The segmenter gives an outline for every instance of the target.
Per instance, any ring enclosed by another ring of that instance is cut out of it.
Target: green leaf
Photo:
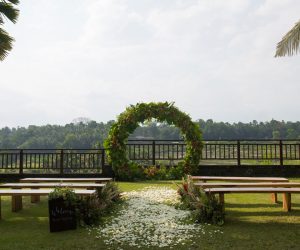
[[[3,15],[12,22],[15,23],[16,23],[17,20],[19,15],[19,10],[15,8],[12,4],[5,2],[1,1],[0,4],[0,15]],[[3,19],[2,17],[2,21],[3,23]]]

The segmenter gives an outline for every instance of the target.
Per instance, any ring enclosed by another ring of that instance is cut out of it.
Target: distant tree
[[[277,131],[273,131],[272,134],[273,139],[280,139],[280,132],[276,130]]]
[[[19,3],[19,0],[0,0],[0,61],[3,61],[4,59],[12,48],[12,44],[14,40],[14,38],[9,35],[5,30],[1,28],[4,23],[5,18],[6,18],[11,21],[11,22],[16,23],[19,14],[19,10],[14,7]]]
[[[286,55],[291,56],[299,52],[300,36],[300,21],[298,21],[295,25],[282,39],[277,45],[277,47],[275,57],[279,57],[286,56]]]
[[[299,137],[299,133],[298,135],[297,133],[293,128],[289,128],[288,130],[287,128],[287,134],[286,138],[289,139],[297,139]]]
[[[93,121],[89,118],[85,117],[79,117],[74,119],[73,118],[72,123],[77,124],[81,123],[86,124],[88,124]]]
[[[5,127],[0,129],[0,149],[11,148],[38,148],[42,149],[51,148],[101,148],[110,128],[114,121],[110,121],[106,123],[91,121],[87,124],[82,123],[84,122],[66,124],[65,126],[53,125],[37,126],[31,125],[26,128],[22,127],[12,128]],[[210,119],[206,121],[201,119],[196,122],[200,125],[205,140],[209,139],[213,140],[240,139],[300,139],[300,122],[290,122],[278,121],[273,119],[267,122],[259,122],[255,121],[248,123],[244,123],[240,122],[231,124],[226,122],[216,122]],[[159,139],[163,140],[170,139],[183,139],[178,128],[164,123],[157,123],[152,121],[139,127],[130,135],[130,139]]]

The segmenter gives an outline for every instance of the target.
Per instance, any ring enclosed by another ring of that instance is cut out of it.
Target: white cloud
[[[298,120],[300,104],[296,102],[300,87],[297,83],[299,68],[299,57],[287,58],[273,58],[276,44],[282,36],[299,18],[300,2],[287,1],[194,0],[138,1],[128,0],[42,1],[37,2],[32,0],[21,3],[21,19],[15,26],[8,26],[9,30],[18,39],[12,54],[0,65],[0,88],[6,87],[0,94],[0,105],[10,107],[10,112],[0,111],[1,120],[0,126],[54,123],[66,123],[79,116],[87,116],[93,119],[104,121],[113,119],[129,105],[143,101],[175,101],[178,107],[191,114],[193,118],[213,118],[217,120],[232,121],[266,120],[271,118],[293,120]],[[19,112],[21,106],[22,115],[11,115]]]

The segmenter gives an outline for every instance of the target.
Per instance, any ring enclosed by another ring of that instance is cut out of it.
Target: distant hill
[[[106,138],[110,128],[114,121],[110,121],[106,123],[87,120],[82,121],[77,121],[63,126],[55,125],[35,126],[12,128],[7,127],[0,129],[0,148],[97,148],[102,147],[104,139]],[[215,122],[210,119],[206,121],[201,119],[196,121],[202,130],[204,139],[276,139],[280,138],[285,139],[300,139],[300,122],[289,122],[272,120],[268,122],[259,122],[255,121],[248,123],[241,123],[243,122],[233,123]],[[182,139],[178,128],[163,123],[149,122],[136,129],[129,139]]]

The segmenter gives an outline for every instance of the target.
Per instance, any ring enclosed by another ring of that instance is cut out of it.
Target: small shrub
[[[200,188],[196,187],[193,183],[192,179],[189,177],[185,177],[181,186],[179,186],[178,192],[181,198],[181,208],[188,209],[192,210],[192,214],[195,221],[201,223],[210,223],[218,225],[224,225],[225,216],[222,205],[213,194],[207,194]]]
[[[176,180],[181,179],[184,175],[184,165],[181,163],[179,163],[178,166],[174,166],[170,167],[168,172],[167,175],[167,179],[174,180]]]
[[[118,170],[118,179],[124,181],[135,181],[144,180],[145,178],[145,176],[143,168],[136,163],[134,162],[129,162],[126,167],[122,167],[124,168]]]
[[[164,180],[168,179],[168,168],[167,170],[166,166],[160,166],[158,170],[156,175],[156,179],[160,180]]]
[[[97,188],[96,195],[89,198],[80,202],[79,207],[79,211],[80,221],[87,225],[93,225],[98,224],[102,216],[104,216],[108,213],[115,203],[120,202],[121,198],[120,191],[117,185],[113,182],[109,182],[102,188]]]
[[[181,179],[184,174],[184,168],[183,164],[179,164],[178,166],[172,166],[167,168],[166,166],[151,166],[143,167],[139,166],[136,164],[130,164],[128,171],[124,172],[122,176],[122,180],[130,181],[145,180],[176,180]]]
[[[63,199],[66,204],[67,205],[71,205],[69,206],[75,205],[77,204],[78,198],[73,189],[66,187],[55,187],[53,191],[49,193],[49,200],[60,199],[60,198]]]
[[[220,204],[215,196],[210,194],[208,196],[204,194],[202,197],[202,201],[200,202],[196,202],[196,208],[193,212],[193,217],[196,222],[203,223],[211,223],[216,225],[220,225],[220,226],[224,224],[224,215],[223,206]]]
[[[144,172],[146,179],[152,180],[157,178],[158,170],[159,169],[155,166],[148,166],[150,167],[146,167],[144,170]]]
[[[87,225],[89,226],[94,225],[99,223],[101,215],[102,215],[103,206],[99,200],[96,196],[92,196],[85,199],[80,200],[77,205],[77,216],[78,220],[81,225]]]
[[[119,202],[121,199],[121,193],[116,183],[112,182],[108,182],[103,188],[98,188],[97,191],[97,197],[99,201],[103,204],[105,204],[105,207],[109,207],[112,203],[117,202]]]

